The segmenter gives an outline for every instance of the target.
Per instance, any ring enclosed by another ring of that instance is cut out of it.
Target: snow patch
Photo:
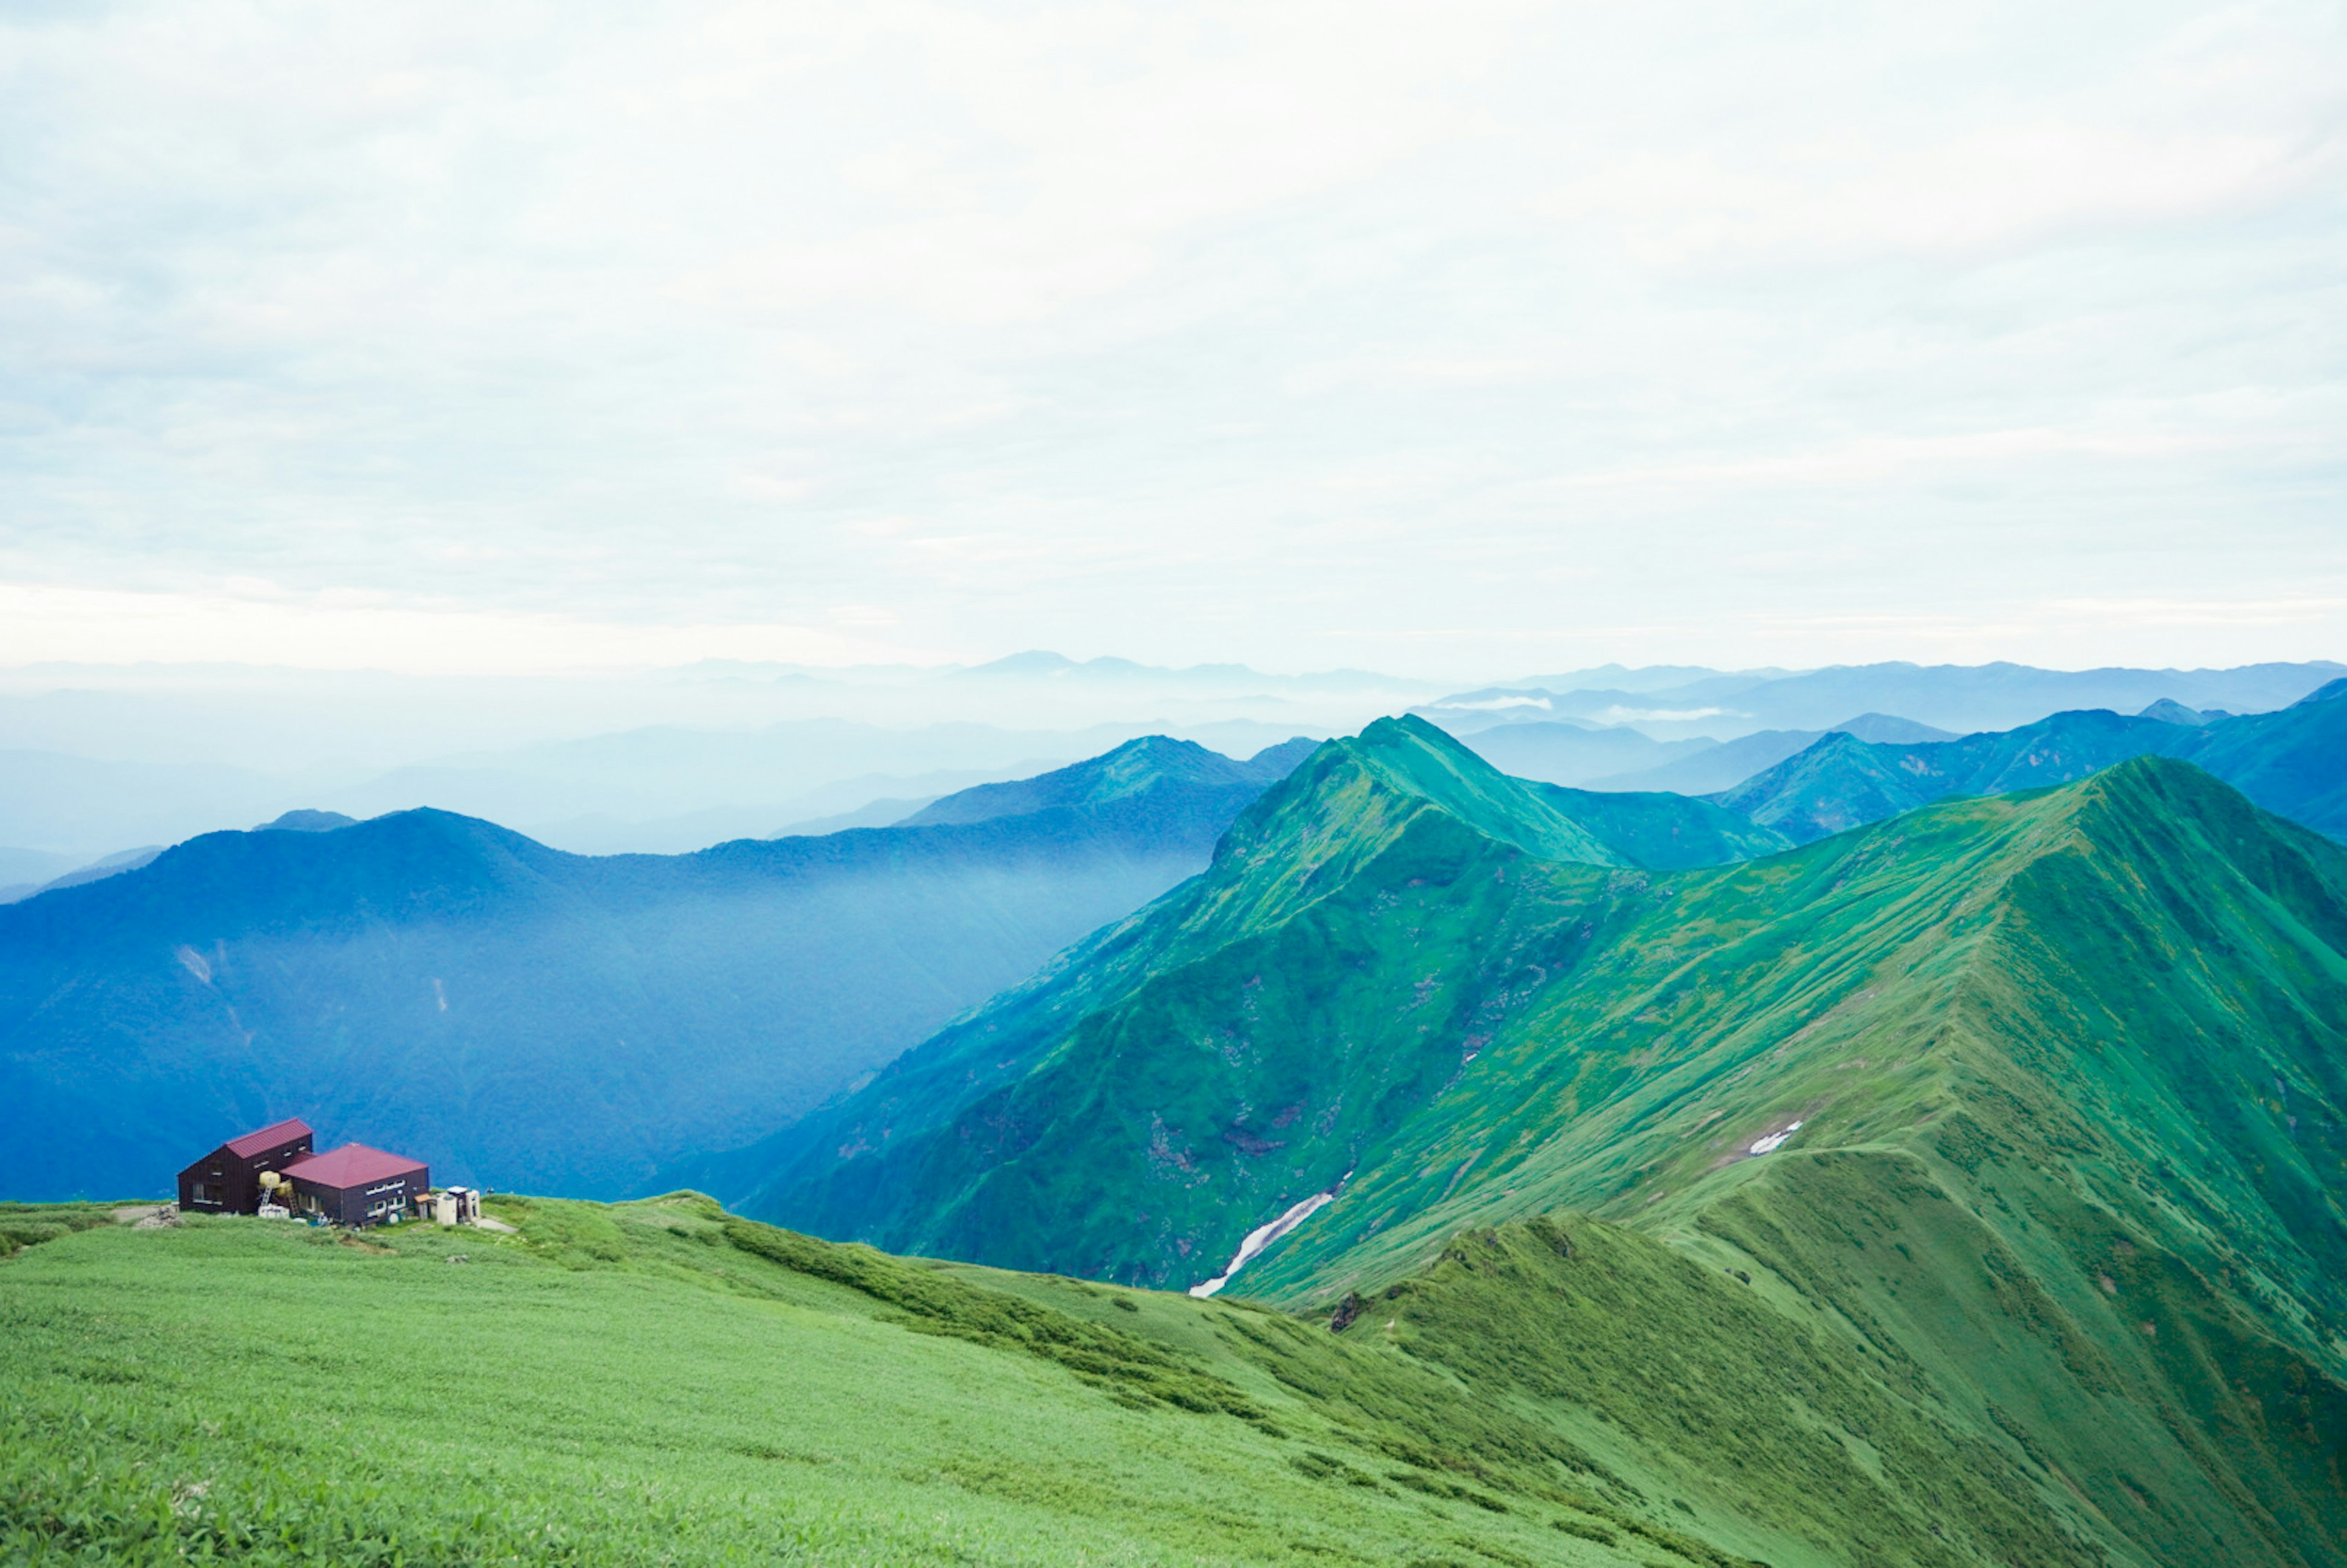
[[[1327,1191],[1313,1195],[1294,1205],[1274,1220],[1247,1234],[1234,1257],[1219,1276],[1190,1288],[1188,1295],[1203,1299],[1216,1294],[1248,1262],[1337,1196],[1350,1172]]]
[[[1799,1121],[1795,1121],[1782,1131],[1762,1137],[1749,1145],[1749,1154],[1761,1155],[1773,1152],[1783,1145],[1804,1124]]]

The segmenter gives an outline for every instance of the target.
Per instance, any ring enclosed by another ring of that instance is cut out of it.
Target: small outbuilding
[[[475,1189],[456,1185],[432,1196],[428,1203],[419,1204],[419,1212],[445,1225],[477,1224],[480,1219],[480,1194]]]
[[[264,1172],[284,1173],[292,1164],[313,1154],[313,1131],[300,1119],[290,1119],[231,1140],[182,1171],[179,1176],[179,1207],[183,1211],[249,1214],[258,1213],[264,1193],[260,1178]]]
[[[292,1185],[291,1207],[296,1217],[316,1217],[335,1225],[365,1225],[403,1218],[430,1187],[427,1166],[407,1157],[354,1143],[294,1162],[282,1171]]]

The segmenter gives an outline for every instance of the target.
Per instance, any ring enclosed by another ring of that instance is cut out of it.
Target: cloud
[[[1643,639],[1706,637],[1735,665],[1928,641],[1941,624],[2017,655],[2074,646],[2018,603],[2327,600],[2347,592],[2347,291],[2334,262],[2347,241],[2347,24],[2327,5],[1971,6],[1102,5],[975,9],[894,1],[651,11],[595,4],[302,11],[238,0],[128,0],[0,17],[0,579],[215,608],[157,620],[91,613],[143,648],[230,645],[273,593],[312,615],[475,617],[494,627],[887,629],[922,658],[1031,647],[1297,667],[1341,640],[1363,657],[1439,645],[1468,669],[1561,643],[1603,661]],[[2211,653],[2347,631],[2329,620],[2127,624]],[[447,643],[508,659],[523,630]],[[51,616],[40,638],[96,639]]]
[[[1467,712],[1501,711],[1522,707],[1530,707],[1546,711],[1553,708],[1553,701],[1545,696],[1512,695],[1483,699],[1446,701],[1431,705],[1440,710]]]
[[[623,670],[722,660],[831,666],[858,663],[936,663],[935,655],[861,636],[782,624],[667,625],[591,621],[575,618],[352,601],[348,595],[309,598],[240,593],[137,593],[0,582],[0,666],[50,662],[111,664],[190,661],[427,674],[487,673],[532,674],[574,670]],[[848,607],[834,616],[839,626],[859,630],[891,624],[876,613]]]

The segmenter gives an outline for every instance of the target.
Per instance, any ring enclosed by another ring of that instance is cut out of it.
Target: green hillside
[[[1638,1234],[1581,1219],[1465,1236],[1343,1332],[1257,1307],[889,1257],[732,1219],[704,1198],[682,1194],[622,1206],[507,1199],[514,1238],[414,1225],[357,1240],[261,1221],[200,1218],[165,1231],[105,1225],[36,1245],[0,1267],[11,1354],[0,1399],[0,1558],[12,1562],[492,1563],[1329,1563],[1703,1568],[1856,1562],[2095,1563],[2094,1522],[2040,1498],[2021,1463],[1939,1426],[1881,1389],[1860,1352]]]
[[[804,1228],[995,1264],[1179,1288],[1224,1274],[1243,1236],[1322,1193],[1335,1197],[1246,1266],[1233,1288],[1319,1311],[1454,1268],[1511,1280],[1444,1354],[1505,1385],[1511,1409],[1559,1400],[1607,1411],[1610,1452],[1701,1478],[1741,1518],[1781,1518],[1783,1478],[1714,1451],[1655,1410],[1662,1388],[1613,1392],[1553,1315],[1521,1227],[1585,1211],[1722,1282],[1723,1298],[1817,1335],[1878,1408],[1861,1421],[1816,1417],[1881,1487],[1899,1480],[1878,1437],[1895,1410],[2010,1469],[2004,1479],[2128,1561],[2305,1563],[2347,1559],[2347,855],[2185,764],[2140,759],[2065,788],[1948,804],[1753,864],[1665,873],[1626,867],[1617,848],[1574,846],[1550,800],[1508,821],[1508,784],[1431,729],[1389,723],[1318,754],[1235,825],[1209,874],[936,1040],[809,1129],[754,1210]],[[1664,1319],[1686,1383],[1712,1390],[1724,1304],[1696,1296]],[[1721,1396],[1714,1421],[1758,1420],[1750,1399]]]
[[[681,1194],[622,1206],[507,1200],[516,1237],[413,1225],[356,1240],[259,1220],[198,1218],[162,1231],[108,1224],[31,1246],[0,1265],[9,1355],[0,1383],[0,1562],[305,1563],[1542,1563],[1725,1568],[1746,1559],[1705,1539],[1757,1537],[1595,1463],[1550,1426],[1486,1408],[1456,1378],[1403,1348],[1420,1327],[1344,1337],[1260,1308],[897,1259],[732,1220],[707,1200]],[[1819,1561],[1788,1538],[1780,1563]]]

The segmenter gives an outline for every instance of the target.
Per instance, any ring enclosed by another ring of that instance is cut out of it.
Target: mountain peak
[[[1389,789],[1431,803],[1481,835],[1543,859],[1618,866],[1623,860],[1544,796],[1539,787],[1506,774],[1440,727],[1415,713],[1377,720],[1352,740],[1331,743]]]
[[[2137,839],[2155,823],[2166,830],[2186,823],[2238,826],[2255,816],[2269,829],[2287,835],[2296,825],[2262,811],[2238,790],[2188,760],[2157,754],[2145,754],[2121,761],[2086,777],[2056,795],[2062,785],[2034,794],[2060,798],[2069,804],[2074,819],[2095,815]]]
[[[334,811],[313,809],[294,809],[286,812],[269,822],[258,825],[250,832],[287,831],[314,833],[328,832],[355,825],[357,818]]]
[[[2145,706],[2137,717],[2193,727],[2201,727],[2209,722],[2210,716],[2168,697],[2162,697]]]
[[[1955,739],[1950,732],[1896,715],[1868,712],[1831,727],[1834,733],[1848,734],[1871,743],[1901,744]]]
[[[1030,650],[971,667],[960,673],[970,676],[1032,676],[1058,674],[1078,667],[1076,661],[1054,651],[1044,650]]]

